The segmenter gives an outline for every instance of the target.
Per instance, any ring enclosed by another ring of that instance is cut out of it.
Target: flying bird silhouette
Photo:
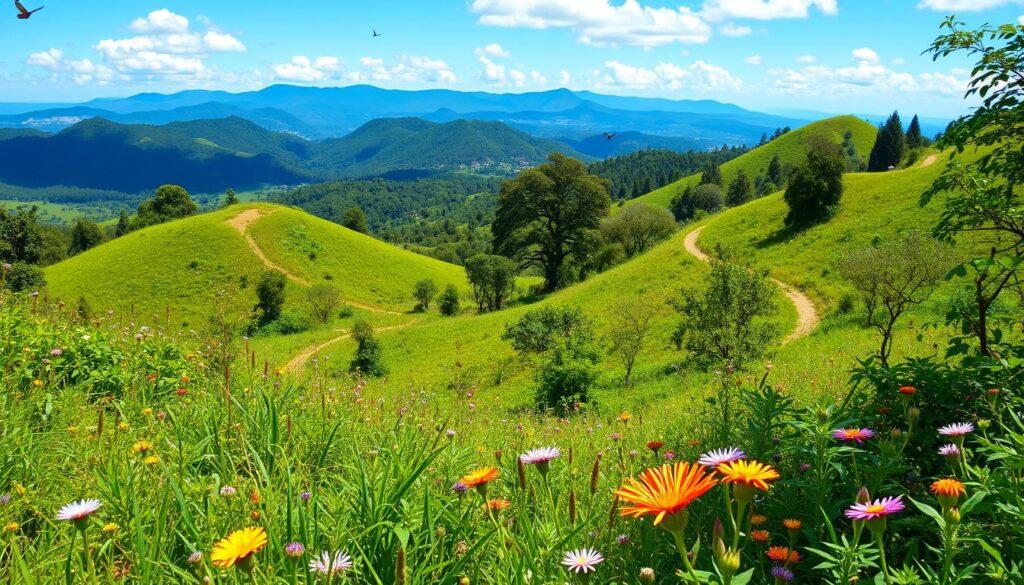
[[[16,18],[25,20],[29,19],[33,14],[44,8],[43,6],[30,11],[25,8],[19,0],[15,0],[15,5],[19,12]]]
[[[374,28],[373,31],[373,37],[377,37],[382,36],[382,34],[377,32]]]
[[[616,134],[615,133],[611,133],[605,132],[604,135],[607,140],[611,140],[615,138]]]

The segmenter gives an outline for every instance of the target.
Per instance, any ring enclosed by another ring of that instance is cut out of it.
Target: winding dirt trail
[[[920,166],[925,167],[931,166],[933,164],[937,161],[938,155],[936,154],[931,154],[925,158],[922,162]]]
[[[813,302],[804,294],[794,287],[777,279],[772,278],[773,283],[778,286],[796,307],[798,318],[797,325],[784,340],[784,344],[808,335],[820,324],[820,318]],[[704,228],[700,227],[688,233],[684,238],[684,246],[688,253],[704,262],[709,262],[709,256],[700,249],[696,242]]]
[[[321,343],[308,347],[292,358],[284,367],[284,371],[295,371],[302,368],[312,357],[321,351],[334,344],[351,337],[351,332],[345,330],[342,334]],[[416,323],[419,319],[413,319],[408,322],[392,326],[377,328],[374,329],[375,332],[381,332],[395,330],[404,328]]]
[[[234,228],[243,236],[252,252],[261,262],[265,267],[281,272],[290,280],[303,287],[310,287],[311,283],[292,273],[283,267],[276,264],[270,260],[247,230],[249,226],[260,218],[270,213],[259,209],[248,209],[229,219],[227,223]],[[405,313],[393,311],[349,300],[345,304],[377,314],[401,315]]]

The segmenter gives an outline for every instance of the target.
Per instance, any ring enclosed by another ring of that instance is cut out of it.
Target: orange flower
[[[761,543],[765,543],[769,541],[770,535],[767,530],[759,530],[752,530],[750,533],[750,538],[756,542]]]
[[[800,554],[795,550],[791,550],[787,547],[777,546],[772,546],[766,552],[767,557],[775,562],[791,564],[799,562],[801,558]]]
[[[667,516],[671,516],[685,509],[695,500],[715,486],[717,482],[713,472],[708,474],[703,466],[684,462],[673,464],[666,464],[656,468],[650,468],[641,473],[639,480],[631,478],[627,479],[627,484],[620,487],[614,494],[621,500],[632,504],[623,507],[620,513],[624,516],[641,517],[645,515],[654,515],[654,525],[660,524]]]
[[[785,519],[783,522],[784,527],[788,529],[788,530],[797,531],[801,529],[803,525],[799,519],[791,519]]]
[[[646,445],[649,450],[657,452],[659,450],[664,446],[664,442],[657,440],[651,440]]]
[[[932,483],[931,490],[936,496],[943,508],[947,509],[956,506],[958,501],[961,496],[966,495],[966,488],[961,482],[953,478],[941,479]]]
[[[507,509],[511,506],[511,502],[506,499],[492,499],[487,501],[486,506],[489,510],[495,511],[499,511]]]
[[[749,460],[738,460],[728,463],[720,464],[716,470],[723,475],[722,482],[746,486],[751,486],[763,491],[767,491],[769,487],[768,482],[778,479],[781,475],[769,465]]]
[[[909,396],[913,395],[918,391],[914,386],[906,385],[908,386],[903,386],[899,388],[899,392],[904,395]]]
[[[758,526],[765,523],[767,521],[767,517],[763,515],[757,514],[752,514],[750,517],[750,521],[751,525]]]
[[[469,488],[478,488],[485,485],[499,477],[499,469],[492,467],[484,467],[486,468],[477,469],[462,477],[459,481]]]

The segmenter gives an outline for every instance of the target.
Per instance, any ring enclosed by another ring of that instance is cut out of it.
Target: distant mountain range
[[[501,94],[437,89],[416,91],[390,90],[365,85],[325,88],[274,85],[258,91],[236,93],[192,89],[174,94],[145,93],[123,98],[98,99],[82,104],[0,104],[0,128],[31,128],[55,132],[89,118],[98,117],[125,124],[156,124],[237,116],[272,130],[294,133],[312,139],[344,136],[373,119],[417,117],[441,123],[461,119],[498,121],[537,136],[578,140],[604,132],[636,132],[687,139],[697,148],[757,142],[762,134],[780,127],[802,125],[813,118],[770,115],[711,100],[676,100],[613,96],[564,89],[518,94]]]
[[[29,129],[0,130],[0,182],[23,187],[67,186],[133,192],[149,190],[164,183],[178,183],[195,192],[217,192],[229,187],[244,188],[267,184],[290,184],[359,177],[412,178],[457,171],[506,175],[542,161],[555,150],[587,160],[591,158],[559,142],[534,137],[499,122],[467,120],[437,123],[415,118],[374,119],[343,138],[314,141],[289,133],[271,131],[244,118],[234,117],[171,123],[162,125],[121,124],[99,117],[86,119],[52,135]]]

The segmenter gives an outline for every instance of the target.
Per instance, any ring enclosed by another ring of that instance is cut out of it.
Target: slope
[[[841,143],[847,130],[853,133],[853,142],[859,155],[864,159],[874,144],[876,130],[874,126],[852,116],[842,116],[813,123],[789,132],[774,140],[722,165],[721,169],[724,183],[728,185],[740,170],[745,171],[751,179],[764,172],[773,157],[777,155],[783,164],[797,164],[803,161],[809,137],[819,135],[824,136],[836,143]],[[700,181],[700,174],[695,174],[635,199],[631,202],[642,202],[661,207],[668,207],[674,197],[684,191],[689,186],[694,186]]]

